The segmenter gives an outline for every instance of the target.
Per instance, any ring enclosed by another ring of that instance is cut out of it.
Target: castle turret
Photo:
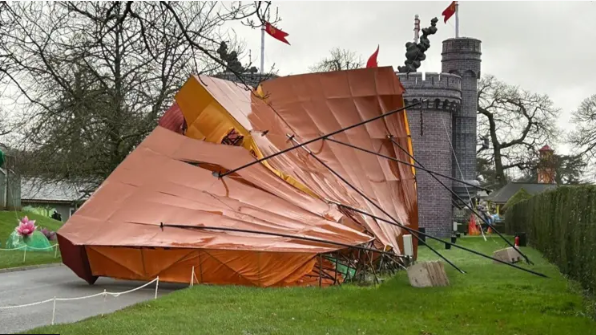
[[[404,97],[406,106],[424,99],[422,106],[409,109],[407,113],[413,143],[414,157],[427,169],[447,175],[452,175],[452,152],[450,143],[452,134],[452,122],[454,114],[458,114],[461,107],[462,98],[461,91],[461,78],[453,74],[426,73],[424,79],[422,73],[401,73],[397,75],[406,90]],[[420,226],[425,228],[428,233],[436,236],[447,237],[452,231],[452,194],[426,172],[418,170],[416,174],[419,209],[419,218]],[[451,187],[451,181],[438,177],[446,186]]]
[[[453,177],[464,180],[470,183],[476,183],[476,159],[477,117],[478,93],[477,86],[481,73],[481,41],[473,38],[453,38],[443,41],[442,60],[442,72],[446,73],[455,74],[461,77],[462,101],[461,108],[453,116],[453,143],[455,155],[453,162]],[[469,193],[473,198],[477,190],[463,184],[454,182],[453,189],[466,203],[469,199]]]
[[[547,144],[539,150],[539,161],[537,169],[537,179],[538,183],[551,184],[556,184],[555,178],[556,174],[555,170],[554,157],[554,151]]]

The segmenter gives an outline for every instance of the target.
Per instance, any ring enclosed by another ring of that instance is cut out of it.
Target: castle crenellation
[[[473,38],[460,37],[458,38],[453,38],[445,40],[442,47],[443,52],[455,51],[477,53],[479,59],[481,54],[481,41]]]
[[[455,74],[440,73],[432,72],[428,72],[426,73],[420,73],[398,74],[402,84],[410,89],[440,89],[461,91],[461,77]]]

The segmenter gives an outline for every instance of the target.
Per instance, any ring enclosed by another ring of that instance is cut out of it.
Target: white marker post
[[[264,67],[265,61],[264,63],[265,53],[265,27],[263,24],[261,31],[261,47],[260,66],[260,74],[263,75],[264,73]]]

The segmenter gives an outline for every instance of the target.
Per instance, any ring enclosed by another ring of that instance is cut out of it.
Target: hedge
[[[580,282],[584,287],[592,292],[596,292],[596,186],[562,186],[535,196],[528,200],[523,201],[515,205],[507,211],[505,222],[505,228],[508,233],[525,232],[528,238],[528,243],[543,253],[548,260],[557,265],[562,273]]]

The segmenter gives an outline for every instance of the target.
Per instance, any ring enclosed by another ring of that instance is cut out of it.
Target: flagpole
[[[264,63],[265,51],[264,53],[265,47],[265,25],[263,25],[261,29],[261,47],[260,66],[260,74],[263,75],[264,73],[264,67],[265,61]]]
[[[456,1],[455,6],[456,7],[455,14],[455,32],[456,38],[459,38],[459,14],[458,16],[459,10],[459,3],[460,2]]]
[[[419,40],[420,24],[419,15],[416,14],[415,16],[414,25],[414,43],[418,44]]]

